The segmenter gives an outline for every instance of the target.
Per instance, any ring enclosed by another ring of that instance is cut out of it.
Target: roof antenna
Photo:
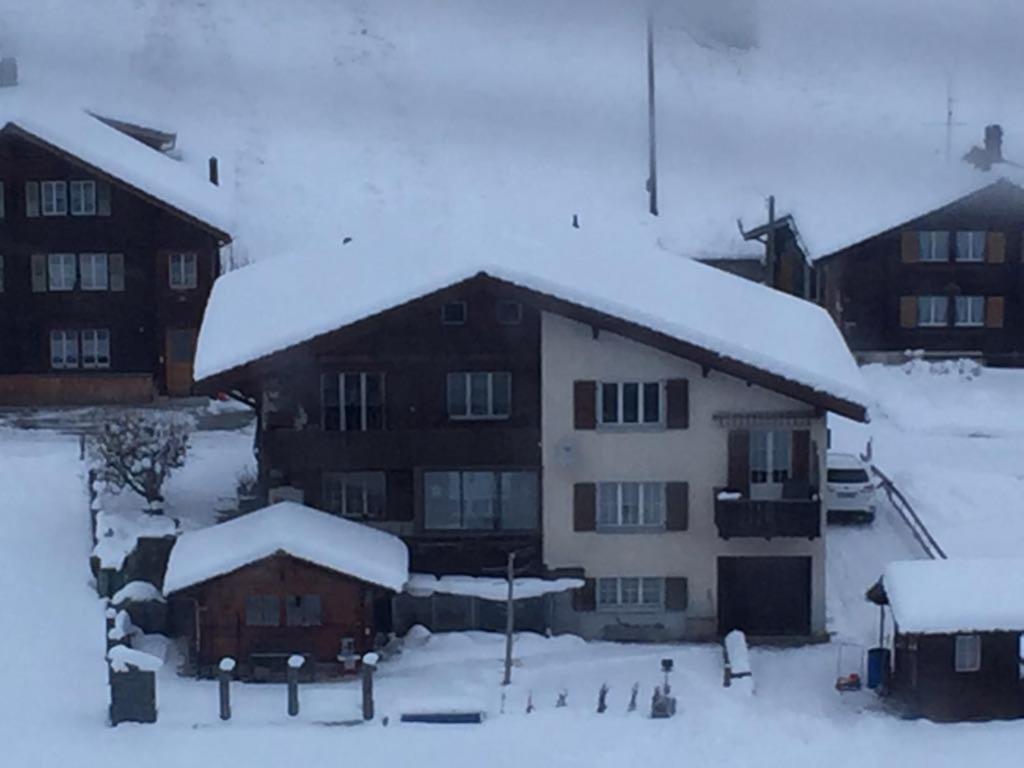
[[[580,229],[580,226],[577,214],[573,214],[572,221],[572,227],[576,229]]]
[[[648,8],[646,25],[647,59],[648,132],[649,146],[649,174],[646,185],[649,196],[649,211],[651,215],[658,216],[657,160],[656,147],[656,116],[653,18],[653,7]]]

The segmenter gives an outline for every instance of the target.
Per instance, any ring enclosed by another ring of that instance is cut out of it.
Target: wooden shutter
[[[1005,301],[1003,297],[999,296],[993,296],[985,298],[985,327],[990,328],[1002,328],[1004,325]]]
[[[667,410],[666,423],[668,429],[686,429],[689,425],[689,404],[688,379],[671,379],[666,382],[666,406]]]
[[[688,529],[688,482],[668,482],[666,486],[666,529],[672,531],[683,531]]]
[[[40,198],[39,196],[40,192],[39,183],[35,181],[28,181],[25,185],[25,213],[26,217],[38,217],[40,214]]]
[[[668,611],[685,611],[688,607],[688,580],[684,577],[669,577],[665,579],[665,609]]]
[[[792,459],[793,479],[800,481],[808,481],[810,476],[810,434],[809,430],[794,430],[792,433]]]
[[[745,497],[749,496],[750,486],[749,454],[750,448],[750,433],[746,430],[730,430],[728,437],[728,484],[730,490],[741,493]]]
[[[111,216],[111,187],[108,181],[97,180],[96,185],[96,203],[97,215],[102,216]]]
[[[901,259],[903,263],[913,263],[918,261],[920,256],[918,232],[906,231],[902,233],[902,242]]]
[[[596,483],[578,483],[574,485],[573,506],[573,530],[579,532],[592,531],[596,530]]]
[[[125,291],[124,255],[120,253],[112,253],[108,255],[109,283],[110,291]]]
[[[595,579],[584,579],[584,586],[575,590],[574,589],[572,601],[574,610],[578,612],[590,612],[595,610],[596,606],[596,583]]]
[[[46,292],[48,284],[47,275],[47,254],[36,253],[31,255],[31,279],[33,292]]]
[[[900,308],[899,312],[900,320],[900,327],[905,328],[913,328],[917,326],[917,298],[913,296],[900,296]]]
[[[578,430],[592,430],[596,428],[596,381],[575,381],[573,387],[574,428]]]
[[[989,263],[1004,263],[1006,252],[1006,237],[1004,232],[988,232],[986,238],[985,261]]]

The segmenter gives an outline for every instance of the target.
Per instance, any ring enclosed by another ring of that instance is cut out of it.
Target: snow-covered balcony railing
[[[781,537],[813,539],[821,535],[821,509],[820,500],[815,489],[790,489],[790,493],[783,493],[788,498],[772,499],[751,499],[727,489],[718,489],[715,493],[715,522],[721,538],[770,538]]]

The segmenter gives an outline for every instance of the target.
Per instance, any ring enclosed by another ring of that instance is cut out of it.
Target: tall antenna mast
[[[952,135],[954,123],[954,112],[953,108],[954,100],[952,94],[952,80],[951,75],[947,73],[946,126],[946,148],[945,152],[947,165],[951,159],[951,151]]]
[[[658,216],[657,164],[656,137],[655,83],[653,19],[653,9],[649,9],[647,14],[646,37],[647,44],[648,114],[649,164],[649,174],[647,182],[647,188],[649,195],[649,213]]]

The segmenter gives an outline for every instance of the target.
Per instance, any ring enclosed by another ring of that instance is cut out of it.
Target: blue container
[[[870,689],[876,689],[883,685],[887,682],[890,668],[890,650],[887,648],[869,648],[867,656],[867,687]]]

